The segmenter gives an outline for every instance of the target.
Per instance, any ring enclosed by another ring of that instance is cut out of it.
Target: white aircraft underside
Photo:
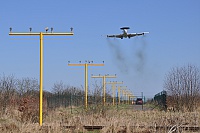
[[[121,39],[125,38],[129,38],[137,36],[143,35],[147,33],[150,33],[148,32],[134,33],[128,33],[128,29],[131,29],[128,27],[123,27],[119,29],[123,30],[123,34],[113,35],[107,35],[107,37],[121,38]]]

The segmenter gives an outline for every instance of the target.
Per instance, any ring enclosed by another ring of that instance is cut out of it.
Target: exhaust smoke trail
[[[119,42],[116,40],[113,41],[115,42],[111,42],[111,40],[107,39],[109,45],[114,55],[114,61],[116,62],[117,66],[120,70],[121,72],[126,74],[129,72],[128,63],[127,65],[127,60],[124,55],[122,51],[118,45],[119,45]]]
[[[132,52],[133,53],[136,60],[135,64],[133,65],[135,66],[134,69],[138,72],[140,73],[143,72],[144,69],[146,64],[146,52],[145,54],[146,46],[146,42],[144,37],[142,37],[136,44],[132,44],[137,46],[132,47],[134,48]]]
[[[125,54],[120,47],[119,41],[115,39],[116,40],[112,41],[108,39],[107,40],[110,47],[114,56],[114,60],[117,66],[120,70],[121,72],[125,74],[129,74],[132,70],[135,74],[136,71],[138,75],[141,75],[143,72],[145,68],[146,62],[146,43],[145,38],[143,37],[140,39],[136,37],[134,39],[133,45],[131,42],[130,54],[131,57],[126,57]],[[127,51],[126,52],[127,54]]]

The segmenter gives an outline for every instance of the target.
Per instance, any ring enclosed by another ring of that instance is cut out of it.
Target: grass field
[[[138,109],[138,111],[133,109],[132,105],[121,105],[117,107],[109,106],[90,106],[87,111],[81,107],[77,107],[59,108],[47,112],[44,116],[43,126],[40,127],[37,121],[39,116],[25,116],[20,112],[18,110],[11,107],[6,109],[6,112],[0,116],[0,132],[5,133],[9,132],[24,133],[69,133],[105,133],[168,133],[170,129],[174,126],[177,132],[183,133],[196,132],[200,132],[200,131],[192,131],[188,129],[184,130],[188,127],[200,127],[199,119],[200,120],[199,114],[200,110],[196,110],[195,112],[168,112],[160,111],[156,109],[143,111]],[[84,128],[84,126],[102,126],[102,130],[95,130],[89,131]],[[30,119],[24,119],[21,117],[27,117]]]

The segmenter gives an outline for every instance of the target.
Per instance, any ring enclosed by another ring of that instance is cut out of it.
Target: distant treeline
[[[38,114],[39,104],[39,83],[37,79],[31,78],[26,78],[18,79],[16,78],[12,75],[7,76],[3,75],[4,76],[0,76],[0,114],[4,114],[9,108],[14,108],[27,113],[27,111],[32,110],[36,111]],[[71,86],[65,85],[61,82],[54,84],[50,92],[44,90],[43,93],[43,104],[44,112],[46,112],[51,109],[54,109],[59,107],[78,106],[84,106],[85,102],[85,94],[83,90],[83,89]],[[89,106],[91,104],[95,105],[102,104],[103,99],[102,96],[102,87],[94,86],[93,91],[88,94],[88,102]],[[107,103],[112,103],[112,96],[106,93],[106,99]]]

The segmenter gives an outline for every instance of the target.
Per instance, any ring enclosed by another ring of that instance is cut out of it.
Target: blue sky
[[[8,36],[9,28],[12,27],[14,32],[28,32],[31,26],[34,32],[43,32],[45,27],[54,27],[54,32],[70,32],[70,27],[74,27],[74,36],[62,37],[44,37],[44,90],[51,90],[54,83],[62,81],[66,84],[79,87],[84,86],[84,67],[71,67],[67,65],[68,61],[72,63],[79,63],[79,61],[92,60],[96,63],[106,62],[104,67],[89,67],[89,82],[90,90],[95,82],[100,85],[101,79],[91,79],[90,75],[107,74],[113,75],[117,74],[117,79],[109,79],[106,81],[124,81],[124,85],[136,95],[140,95],[142,91],[146,97],[150,97],[163,90],[163,82],[166,75],[172,67],[190,64],[194,65],[200,68],[200,14],[200,1],[196,0],[158,1],[159,0],[151,1],[147,0],[139,1],[134,0],[118,1],[111,0],[111,1],[104,0],[98,1],[74,1],[58,0],[56,1],[42,0],[27,1],[21,0],[15,1],[13,0],[1,1],[0,10],[0,54],[1,60],[0,75],[8,75],[13,74],[16,78],[29,77],[39,79],[39,37],[24,37]],[[111,34],[118,34],[122,32],[119,28],[127,25],[131,28],[128,32],[139,32],[148,31],[151,33],[143,37],[138,37],[130,39],[107,39],[104,35]],[[107,85],[108,91],[112,86]]]

